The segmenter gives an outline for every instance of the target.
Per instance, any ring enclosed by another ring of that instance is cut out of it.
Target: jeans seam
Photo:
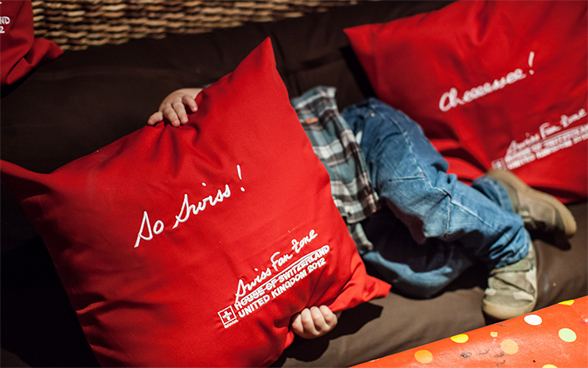
[[[391,122],[396,126],[398,130],[402,132],[402,136],[407,146],[410,150],[411,156],[411,160],[422,176],[414,176],[403,178],[395,179],[393,180],[416,179],[420,179],[427,178],[427,176],[416,158],[416,154],[413,147],[412,141],[408,137],[408,132],[400,126],[399,122],[392,116],[388,116],[380,112],[377,107],[372,105],[371,100],[369,109],[374,113],[378,114],[381,119],[387,119]],[[448,236],[450,227],[451,210],[450,206],[447,206],[447,219],[445,224],[445,228],[441,236]],[[426,180],[426,183],[430,188],[444,193],[449,199],[450,204],[454,204],[453,199],[450,193],[442,188],[437,188],[431,184],[430,180]],[[423,234],[427,237],[429,235]]]
[[[395,181],[401,181],[409,179],[412,180],[422,180],[423,178],[423,176],[408,176],[400,178],[387,179],[387,180],[392,182]]]
[[[447,214],[446,227],[444,232],[444,236],[447,236],[449,233],[450,225],[451,211],[451,207],[449,206],[447,206]],[[449,199],[450,204],[453,203],[453,199],[450,193],[445,190],[441,190],[446,194]]]
[[[527,251],[522,255],[524,251],[525,247],[519,249],[515,254],[510,257],[501,259],[495,266],[495,268],[500,268],[505,266],[509,264],[512,264],[522,259],[526,256],[532,245],[532,240],[529,233],[524,229],[523,229],[525,236],[525,243]],[[511,241],[508,246],[509,247],[513,246]]]
[[[451,198],[451,203],[463,210],[463,211],[468,213],[477,219],[488,227],[496,231],[497,229],[496,227],[492,226],[492,224],[486,221],[475,213],[469,210],[465,206],[458,202],[454,201]]]
[[[376,106],[372,106],[372,102],[370,100],[369,110],[374,113],[378,115],[382,120],[388,120],[392,122],[402,134],[403,138],[410,150],[411,156],[411,160],[418,170],[420,174],[426,177],[423,170],[418,162],[415,157],[416,155],[412,143],[410,139],[408,139],[408,134],[405,129],[401,128],[397,120],[392,116],[388,116],[380,112]],[[406,178],[419,178],[418,176],[416,177],[412,176]]]
[[[397,119],[393,116],[389,116],[379,111],[380,107],[370,101],[367,113],[373,112],[379,116],[383,120],[387,120],[394,124],[399,131],[401,131],[404,140],[410,150],[411,158],[412,163],[413,163],[423,177],[416,177],[412,176],[407,178],[417,178],[422,179],[427,177],[424,171],[416,159],[416,155],[411,141],[408,137],[407,131],[401,127]],[[449,192],[441,188],[437,188],[431,184],[430,180],[426,180],[427,185],[431,188],[444,193],[448,197],[450,205],[454,205],[463,211],[468,213],[489,228],[495,231],[498,230],[493,226],[475,213],[469,210],[460,203],[455,201]],[[450,206],[447,206],[447,218],[446,227],[443,235],[445,236],[449,234],[450,227],[451,211]],[[396,180],[403,180],[404,178],[393,179]]]
[[[503,209],[505,207],[501,204],[506,203],[510,204],[509,209],[510,211],[514,213],[514,208],[512,205],[510,198],[506,192],[502,185],[493,179],[487,177],[483,177],[482,180],[490,185],[498,194],[500,201],[500,205]]]

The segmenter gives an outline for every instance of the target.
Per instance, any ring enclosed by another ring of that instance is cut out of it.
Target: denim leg
[[[485,263],[490,269],[513,263],[523,258],[528,251],[529,239],[520,217],[503,208],[481,192],[458,181],[455,175],[445,173],[449,165],[424,136],[419,125],[402,113],[373,98],[344,110],[343,116],[360,141],[360,145],[366,159],[371,180],[377,192],[398,220],[406,226],[414,240],[412,244],[400,244],[396,242],[389,244],[390,251],[428,242],[433,238],[450,244],[460,249],[451,257],[473,257]],[[423,269],[412,268],[418,272],[431,272],[441,267],[430,267],[425,261]],[[454,261],[448,256],[446,267]],[[484,182],[480,181],[481,188],[486,188]]]
[[[482,193],[492,201],[507,211],[513,213],[514,209],[511,202],[506,190],[498,181],[493,178],[486,176],[482,176],[474,180],[471,187]]]
[[[395,291],[399,291],[408,296],[422,298],[430,298],[447,286],[473,263],[455,244],[443,242],[437,239],[430,239],[423,244],[418,244],[413,238],[408,229],[388,208],[384,207],[362,222],[363,229],[373,244],[373,251],[359,251],[365,263],[378,272],[379,276],[390,283]]]

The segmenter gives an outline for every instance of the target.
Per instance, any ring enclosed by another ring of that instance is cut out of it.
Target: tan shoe
[[[537,297],[537,267],[534,247],[531,243],[526,257],[516,263],[492,270],[488,282],[488,287],[485,291],[485,295],[483,301],[483,310],[487,315],[497,319],[503,320],[513,318],[531,312],[536,305]]]
[[[568,238],[575,234],[577,227],[576,222],[571,212],[558,200],[554,197],[531,188],[510,171],[499,169],[492,169],[485,174],[495,179],[505,188],[513,205],[514,211],[520,215],[525,223],[525,227],[530,231],[536,231],[538,230],[548,232],[556,231],[564,233]]]

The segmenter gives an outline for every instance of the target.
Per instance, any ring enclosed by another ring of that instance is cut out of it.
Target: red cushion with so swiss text
[[[387,294],[389,285],[368,275],[331,197],[328,173],[315,155],[289,101],[287,91],[275,68],[272,48],[269,38],[246,58],[234,71],[203,91],[197,99],[199,110],[190,116],[188,124],[178,128],[162,124],[145,127],[93,153],[68,164],[49,174],[37,174],[2,161],[2,176],[20,200],[25,211],[44,240],[89,343],[102,366],[258,366],[271,364],[294,339],[290,327],[291,317],[306,307],[326,304],[335,312]]]
[[[379,98],[390,105],[405,112],[422,126],[427,136],[450,164],[449,171],[468,183],[492,167],[509,169],[530,185],[568,201],[583,200],[588,196],[587,155],[588,144],[587,103],[587,1],[490,1],[457,1],[438,11],[418,15],[384,24],[374,24],[347,29],[346,33]]]

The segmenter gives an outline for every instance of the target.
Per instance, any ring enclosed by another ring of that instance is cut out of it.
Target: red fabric
[[[12,84],[20,79],[41,62],[55,58],[63,53],[60,47],[52,41],[43,39],[34,39],[33,17],[33,13],[31,1],[10,0],[1,2],[0,7],[0,80],[2,86]]]
[[[50,174],[37,174],[2,161],[3,179],[18,196],[25,210],[44,240],[88,340],[101,365],[148,366],[255,366],[271,364],[292,341],[290,318],[305,307],[324,304],[338,311],[388,293],[389,285],[368,275],[331,197],[328,173],[315,155],[289,101],[287,91],[276,70],[269,38],[243,61],[236,70],[202,92],[197,99],[199,109],[184,127],[176,128],[161,123],[153,127],[145,127]]]
[[[465,182],[470,182],[491,167],[508,168],[530,185],[554,195],[567,202],[587,198],[587,152],[588,126],[586,121],[587,103],[587,3],[580,1],[484,1],[459,1],[435,12],[422,14],[384,24],[376,24],[347,29],[346,33],[379,98],[390,105],[405,112],[422,126],[427,136],[450,164],[449,170]]]

